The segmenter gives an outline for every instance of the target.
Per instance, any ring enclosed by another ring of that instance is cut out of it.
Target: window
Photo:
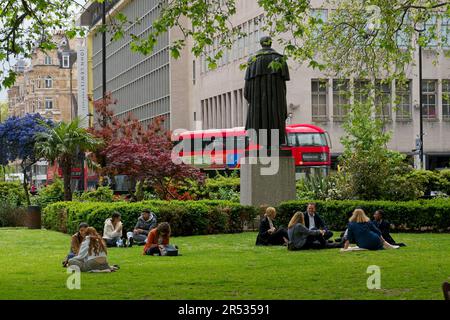
[[[47,76],[45,79],[45,88],[51,88],[53,87],[53,83],[52,78],[51,76]]]
[[[436,111],[437,105],[437,80],[423,80],[422,83],[423,115],[424,118],[429,119],[434,119],[437,115]]]
[[[354,83],[354,103],[359,103],[364,104],[368,102],[369,94],[369,86],[370,82],[367,80],[356,80]]]
[[[349,98],[349,80],[333,79],[333,118],[337,120],[342,120],[347,113],[349,104],[350,103]]]
[[[288,136],[288,142],[289,146],[299,147],[300,146],[307,147],[326,146],[328,145],[326,135],[322,133],[290,133]]]
[[[375,95],[376,115],[382,118],[387,119],[391,118],[391,84],[385,82],[381,80],[377,80],[376,82]]]
[[[396,81],[396,101],[395,99],[396,107],[396,120],[411,120],[412,114],[411,109],[412,94],[411,87],[412,89],[411,80],[408,80],[406,83],[398,81]]]
[[[447,80],[442,80],[442,106],[443,110],[442,111],[443,115],[443,119],[448,120],[450,120],[450,80],[446,79]]]
[[[450,18],[448,17],[442,17],[441,29],[442,45],[445,48],[449,48],[450,46]]]
[[[53,99],[51,98],[45,98],[45,109],[49,110],[52,109],[53,109]]]
[[[398,47],[400,48],[404,48],[408,47],[411,43],[411,33],[408,34],[408,33],[404,31],[411,23],[411,19],[407,13],[403,20],[402,30],[397,31],[396,36],[396,42]],[[402,21],[397,22],[400,24],[401,22]]]
[[[51,57],[47,55],[48,56],[45,56],[44,60],[44,64],[47,65],[51,65],[52,63],[52,59]]]
[[[62,67],[64,68],[68,68],[70,67],[69,62],[70,60],[69,57],[70,59],[69,55],[63,55],[62,58]]]
[[[428,43],[428,47],[433,47],[437,46],[438,43],[437,38],[437,17],[435,16],[431,16],[425,23],[425,32],[426,36],[430,38]]]
[[[314,32],[313,30],[314,37],[320,36],[323,25],[327,22],[328,18],[328,10],[326,9],[312,9],[310,14],[311,18],[313,18],[316,24],[315,23]]]
[[[311,80],[312,104],[312,118],[315,119],[322,119],[322,120],[327,118],[327,109],[328,99],[327,80]]]

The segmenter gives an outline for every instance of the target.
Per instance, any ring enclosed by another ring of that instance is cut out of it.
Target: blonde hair
[[[269,207],[266,209],[265,216],[270,218],[273,219],[276,213],[276,209],[272,207]]]
[[[288,228],[289,229],[296,225],[298,223],[304,225],[304,214],[301,212],[299,211],[294,214],[289,223]]]
[[[370,221],[370,220],[362,209],[355,209],[352,215],[349,220],[349,222],[365,223]]]

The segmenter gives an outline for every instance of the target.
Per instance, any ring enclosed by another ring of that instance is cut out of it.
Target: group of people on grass
[[[372,221],[368,218],[363,209],[359,208],[355,209],[350,218],[346,231],[335,241],[331,240],[333,233],[329,230],[320,216],[316,211],[316,203],[308,204],[306,213],[300,212],[295,212],[291,219],[287,228],[279,227],[275,227],[274,222],[276,215],[276,209],[272,207],[267,208],[264,217],[261,221],[259,231],[255,245],[286,245],[288,249],[293,251],[297,250],[316,249],[339,248],[343,250],[348,250],[351,243],[355,243],[358,248],[370,250],[389,249],[394,249],[405,245],[401,243],[396,243],[390,235],[390,223],[384,219],[384,214],[383,210],[377,210],[374,214],[374,220]]]
[[[354,243],[361,249],[373,250],[397,248],[405,244],[396,243],[389,234],[390,228],[389,222],[384,219],[384,212],[378,209],[374,214],[374,221],[370,220],[362,209],[356,209],[350,217],[347,229],[336,241],[331,240],[333,234],[327,227],[324,221],[316,211],[316,204],[310,203],[307,207],[307,213],[295,212],[290,221],[287,229],[275,226],[274,222],[276,218],[276,209],[272,207],[267,208],[264,216],[260,223],[259,231],[255,245],[286,245],[288,249],[293,251],[298,250],[336,248],[348,249],[350,244]],[[165,222],[157,224],[157,219],[154,213],[147,209],[141,214],[132,232],[125,232],[123,226],[120,213],[114,212],[111,217],[105,220],[103,234],[99,235],[96,229],[83,222],[79,224],[78,232],[71,237],[71,245],[70,252],[63,262],[63,267],[76,266],[83,272],[113,272],[119,269],[118,265],[110,265],[107,260],[108,248],[115,247],[131,247],[135,244],[143,246],[143,255],[168,255],[169,251],[178,249],[170,244],[171,229],[169,223]]]
[[[118,265],[109,265],[107,258],[107,248],[116,247],[132,247],[134,244],[143,246],[143,255],[166,255],[168,251],[174,249],[169,244],[170,240],[171,230],[169,223],[165,222],[157,224],[157,220],[154,213],[147,209],[142,212],[137,222],[133,231],[125,233],[120,213],[114,212],[111,217],[105,220],[103,234],[101,237],[96,229],[83,222],[79,224],[78,232],[71,237],[71,246],[69,254],[63,262],[63,267],[68,267],[77,266],[81,272],[113,272],[119,269]]]

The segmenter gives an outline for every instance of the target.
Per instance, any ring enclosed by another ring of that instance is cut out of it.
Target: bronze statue
[[[275,129],[279,130],[279,146],[286,142],[286,135],[285,131],[287,115],[286,86],[286,81],[290,80],[288,67],[285,61],[284,56],[272,49],[272,41],[270,37],[262,37],[260,41],[262,48],[253,56],[249,59],[245,79],[245,84],[244,95],[249,104],[246,126],[246,130],[253,129],[259,134],[261,130],[267,130],[268,134],[267,146],[271,145],[271,140],[270,130]]]

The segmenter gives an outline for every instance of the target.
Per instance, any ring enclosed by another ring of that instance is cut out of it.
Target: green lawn
[[[141,246],[125,249],[114,248],[109,251],[109,263],[121,265],[121,270],[111,274],[81,274],[81,290],[67,290],[66,285],[67,273],[61,264],[69,245],[69,236],[51,231],[16,229],[0,229],[0,299],[437,299],[442,300],[441,283],[450,279],[450,234],[394,234],[394,238],[409,245],[403,249],[374,252],[358,252],[340,253],[337,249],[318,251],[289,252],[283,247],[254,247],[255,233],[175,238],[172,243],[179,245],[182,257],[150,257],[141,255]],[[366,271],[369,265],[378,265],[381,269],[381,290],[368,290],[365,284],[369,275]]]

